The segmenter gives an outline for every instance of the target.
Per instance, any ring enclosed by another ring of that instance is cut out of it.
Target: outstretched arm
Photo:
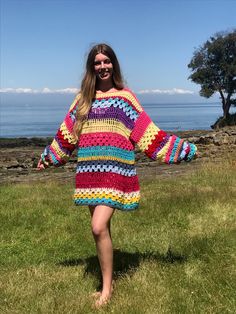
[[[68,160],[72,153],[76,147],[77,141],[76,137],[74,136],[73,129],[76,117],[76,109],[79,98],[79,95],[77,95],[74,100],[65,118],[57,132],[51,144],[46,147],[42,154],[37,167],[39,170],[47,167],[51,165],[58,166],[65,164]]]
[[[174,135],[170,135],[163,131],[158,128],[143,109],[139,103],[138,106],[138,116],[135,122],[135,124],[130,136],[130,137],[148,157],[154,160],[159,160],[168,164],[177,163],[181,162],[182,160],[189,161],[196,157],[197,147],[193,144],[183,140],[178,137]],[[137,101],[136,97],[135,99],[136,103]]]

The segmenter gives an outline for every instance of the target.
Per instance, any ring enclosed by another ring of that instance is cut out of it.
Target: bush
[[[222,128],[226,126],[231,126],[236,125],[236,113],[232,114],[229,114],[229,116],[227,118],[221,117],[218,118],[216,122],[212,125],[211,126],[212,129],[217,129]]]

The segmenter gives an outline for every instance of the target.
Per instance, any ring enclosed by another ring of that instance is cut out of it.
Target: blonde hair
[[[94,63],[95,57],[99,52],[109,57],[113,66],[113,72],[112,77],[113,83],[115,88],[119,90],[124,88],[124,85],[119,63],[114,51],[111,47],[106,44],[102,43],[93,46],[88,55],[86,65],[86,71],[81,83],[80,96],[78,103],[77,111],[76,116],[76,121],[74,127],[74,136],[78,139],[82,129],[83,125],[87,118],[92,102],[95,97],[96,91],[96,76],[94,70]]]

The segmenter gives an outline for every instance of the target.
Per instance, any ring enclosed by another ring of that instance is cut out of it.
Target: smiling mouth
[[[102,70],[99,72],[99,76],[102,78],[104,78],[109,75],[110,71],[109,73],[109,69],[105,69],[107,70]]]

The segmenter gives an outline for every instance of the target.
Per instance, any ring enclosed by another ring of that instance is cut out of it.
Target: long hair
[[[81,132],[83,125],[87,118],[92,102],[95,97],[96,91],[96,77],[94,69],[94,64],[95,56],[100,53],[104,54],[110,59],[113,66],[112,80],[115,88],[119,90],[123,89],[124,85],[119,63],[115,53],[111,47],[104,43],[93,46],[88,55],[86,64],[86,68],[84,76],[81,83],[80,96],[78,103],[78,106],[76,116],[76,121],[74,127],[74,134],[77,140]]]

